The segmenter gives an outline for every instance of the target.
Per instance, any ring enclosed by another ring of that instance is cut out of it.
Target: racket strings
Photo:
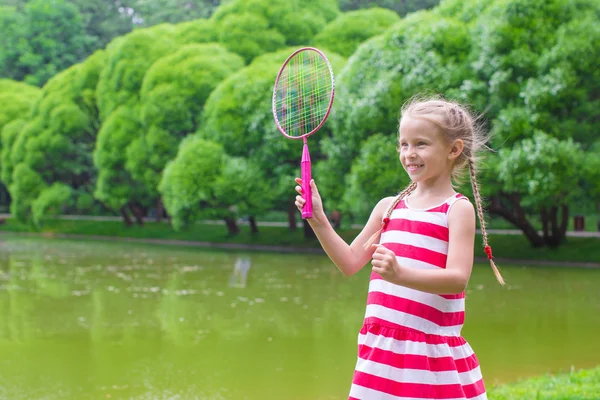
[[[330,68],[320,55],[309,52],[309,57],[304,57],[305,52],[301,52],[296,57],[292,58],[280,76],[276,90],[275,102],[275,109],[278,120],[288,135],[297,137],[310,133],[320,124],[327,114],[333,87],[333,82]]]

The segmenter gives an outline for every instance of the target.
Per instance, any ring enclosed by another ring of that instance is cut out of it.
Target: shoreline
[[[283,253],[297,253],[327,255],[321,248],[311,247],[279,246],[273,246],[256,244],[224,243],[189,240],[126,237],[103,235],[72,234],[41,232],[20,232],[0,231],[0,238],[14,236],[39,238],[44,239],[61,239],[101,241],[146,244],[156,244],[160,245],[205,248],[212,249],[257,251]],[[502,258],[495,258],[494,261],[501,265],[519,265],[553,267],[564,267],[592,269],[600,269],[600,263],[588,262],[579,262]],[[477,263],[488,263],[487,258],[475,256],[474,261]]]

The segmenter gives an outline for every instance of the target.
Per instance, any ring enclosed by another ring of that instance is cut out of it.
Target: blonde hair
[[[504,281],[493,259],[491,247],[489,245],[485,219],[482,203],[482,198],[477,180],[477,154],[480,150],[485,149],[488,138],[485,134],[476,116],[465,106],[453,101],[449,101],[438,97],[426,99],[415,97],[404,105],[401,110],[401,117],[409,116],[426,120],[440,128],[447,140],[451,143],[458,139],[462,140],[464,144],[463,151],[455,161],[451,175],[453,182],[459,183],[462,179],[467,168],[468,168],[483,240],[483,245],[493,271],[499,283],[504,285]],[[370,247],[378,238],[389,222],[391,214],[399,202],[415,190],[417,186],[416,182],[412,182],[396,196],[382,221],[382,226],[366,243],[365,248]]]

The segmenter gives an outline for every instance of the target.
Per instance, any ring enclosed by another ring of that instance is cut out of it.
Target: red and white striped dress
[[[458,400],[471,399],[482,400],[487,398],[478,360],[471,347],[460,335],[464,320],[464,292],[456,295],[437,295],[407,288],[384,281],[377,273],[371,273],[364,325],[359,333],[358,346],[358,357],[349,400],[402,400],[435,399]],[[380,243],[395,252],[400,265],[420,269],[446,268],[449,235],[448,222],[448,212],[454,202],[467,197],[456,194],[440,205],[426,210],[419,210],[408,207],[404,200],[400,201],[391,214],[390,221],[382,233]]]

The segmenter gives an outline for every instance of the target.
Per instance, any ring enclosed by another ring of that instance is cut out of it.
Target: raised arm
[[[313,217],[307,220],[309,223],[326,253],[332,261],[344,275],[349,276],[353,275],[365,266],[371,259],[373,253],[373,249],[363,249],[365,244],[373,234],[379,230],[381,226],[383,216],[394,198],[390,197],[381,200],[375,207],[370,216],[367,223],[363,229],[350,245],[349,245],[337,234],[329,222],[323,210],[322,203],[317,187],[313,180],[311,183],[313,207]],[[296,197],[296,206],[301,210],[304,203],[304,198],[302,197],[301,180],[297,177],[296,182],[300,186],[296,186],[296,190],[300,195]]]

